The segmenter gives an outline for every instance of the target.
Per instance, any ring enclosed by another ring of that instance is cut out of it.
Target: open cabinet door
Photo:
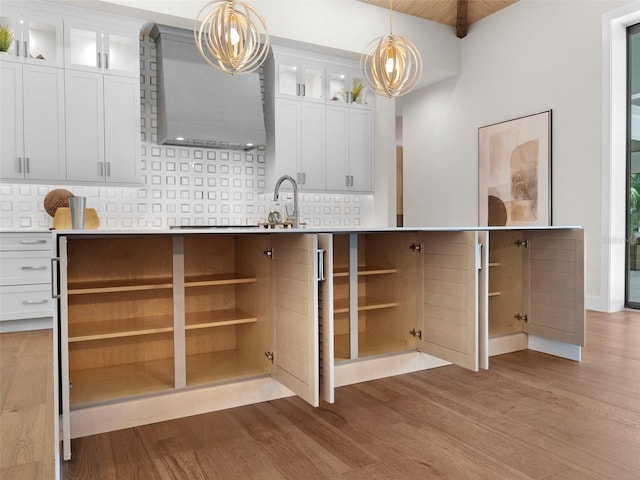
[[[421,338],[418,343],[418,350],[466,368],[478,371],[478,271],[479,265],[477,232],[471,231],[460,232],[420,232],[419,237],[421,248],[420,282],[422,294],[422,300],[418,306],[421,323]]]
[[[329,403],[334,403],[335,378],[334,359],[334,306],[333,283],[333,234],[318,234],[318,241],[319,255],[323,256],[322,269],[319,279],[319,318],[320,394],[321,399]]]
[[[70,416],[70,390],[68,331],[68,297],[67,274],[68,253],[67,248],[67,238],[63,236],[58,238],[59,274],[59,320],[58,324],[60,340],[59,345],[59,368],[61,409],[63,460],[71,460],[71,439]]]
[[[528,334],[581,346],[585,345],[584,272],[584,242],[582,229],[563,229],[561,230],[544,230],[530,231],[526,233],[527,244],[524,263],[524,299],[527,316],[527,321],[524,326],[524,331]]]
[[[272,377],[287,387],[313,406],[319,406],[319,364],[318,341],[318,301],[317,276],[318,267],[317,250],[317,236],[309,234],[294,234],[283,233],[271,235],[272,259],[272,280],[274,304],[273,310],[274,330],[274,344]]]

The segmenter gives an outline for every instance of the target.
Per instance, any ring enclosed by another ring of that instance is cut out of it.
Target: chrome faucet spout
[[[293,177],[286,175],[281,176],[276,183],[274,193],[274,201],[278,200],[279,190],[283,182],[289,180],[293,187],[294,203],[294,210],[293,214],[294,220],[294,228],[299,228],[300,226],[298,204],[298,193],[297,184]]]

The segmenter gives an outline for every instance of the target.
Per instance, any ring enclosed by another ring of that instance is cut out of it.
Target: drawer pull
[[[42,270],[46,270],[47,268],[47,266],[22,266],[21,269],[24,270],[31,271]]]
[[[49,303],[47,299],[43,299],[41,300],[23,300],[22,303],[24,305],[37,305]]]
[[[20,243],[24,245],[47,244],[47,240],[45,239],[39,239],[37,240],[21,240]]]

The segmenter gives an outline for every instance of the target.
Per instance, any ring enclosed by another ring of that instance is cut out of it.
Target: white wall
[[[555,225],[581,225],[585,227],[586,245],[587,304],[597,304],[605,288],[601,283],[601,251],[603,241],[601,204],[602,138],[602,25],[604,13],[629,2],[560,0],[556,1],[522,0],[515,4],[471,26],[467,37],[461,40],[461,74],[410,95],[403,104],[404,120],[404,169],[412,174],[405,176],[405,225],[477,225],[477,127],[549,109],[553,109],[552,146],[552,217]]]

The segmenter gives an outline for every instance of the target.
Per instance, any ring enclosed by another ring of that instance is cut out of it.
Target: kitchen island
[[[489,368],[490,355],[528,348],[579,360],[584,338],[584,259],[583,230],[579,227],[506,228],[464,227],[456,228],[387,228],[328,230],[210,229],[55,231],[59,270],[56,290],[60,299],[55,333],[60,345],[59,377],[62,427],[64,459],[70,458],[72,438],[294,395],[317,407],[321,400],[333,402],[335,387],[452,363],[474,370]]]

